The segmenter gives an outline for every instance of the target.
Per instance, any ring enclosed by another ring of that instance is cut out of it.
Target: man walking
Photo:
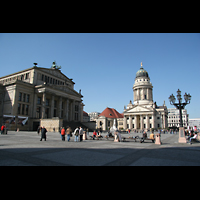
[[[80,139],[80,143],[82,141],[83,137],[83,130],[81,126],[80,127],[79,131]]]
[[[46,133],[47,131],[45,127],[43,126],[41,130],[41,137],[40,141],[42,141],[43,137],[44,138],[46,142]]]

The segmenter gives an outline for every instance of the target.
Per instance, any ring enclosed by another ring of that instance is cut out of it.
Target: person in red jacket
[[[4,132],[4,130],[6,127],[7,126],[3,125],[1,127],[1,134],[5,133]]]
[[[62,142],[63,141],[65,141],[65,131],[64,126],[61,131]]]
[[[93,134],[92,138],[93,136],[93,141],[97,135],[96,130],[94,130]]]

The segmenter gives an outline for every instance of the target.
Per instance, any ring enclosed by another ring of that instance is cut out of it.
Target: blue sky
[[[174,107],[169,104],[168,97],[173,93],[175,96],[178,88],[182,91],[182,96],[186,92],[191,94],[192,97],[191,104],[186,106],[190,118],[200,118],[200,107],[199,103],[200,97],[200,82],[199,78],[200,70],[200,34],[196,33],[100,33],[46,33],[23,33],[25,34],[18,33],[16,34],[0,33],[0,58],[1,70],[0,77],[28,68],[32,67],[34,62],[37,62],[39,67],[50,68],[54,59],[57,64],[62,66],[61,71],[75,82],[75,91],[81,89],[84,97],[83,102],[85,105],[85,111],[88,112],[96,111],[101,112],[107,107],[116,108],[119,112],[123,112],[124,105],[128,104],[130,100],[133,100],[133,86],[136,73],[140,68],[141,60],[143,63],[143,67],[149,74],[153,87],[153,98],[157,105],[162,105],[164,100],[168,108]]]

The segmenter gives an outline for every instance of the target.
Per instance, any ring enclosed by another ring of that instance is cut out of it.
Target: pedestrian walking
[[[67,136],[67,140],[69,143],[70,139],[70,136],[72,136],[72,131],[71,127],[67,127],[66,132]]]
[[[79,131],[80,139],[80,143],[83,139],[83,130],[81,126],[80,127]]]
[[[47,131],[45,127],[43,126],[41,130],[41,137],[40,141],[42,141],[43,137],[46,142],[46,133]]]
[[[62,141],[65,141],[65,128],[63,127],[61,131],[61,135]]]
[[[74,132],[75,138],[75,140],[73,141],[78,142],[79,131],[79,127],[77,127]]]

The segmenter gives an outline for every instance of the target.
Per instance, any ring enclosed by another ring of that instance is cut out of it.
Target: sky
[[[87,112],[101,112],[107,107],[115,108],[118,112],[122,113],[124,108],[133,98],[133,86],[135,79],[136,73],[140,68],[140,63],[143,62],[143,68],[148,72],[153,88],[153,99],[160,107],[164,101],[169,109],[175,107],[170,104],[168,98],[172,93],[176,96],[176,92],[179,88],[184,96],[185,93],[191,93],[191,103],[186,106],[189,118],[200,118],[200,104],[199,106],[200,95],[200,33],[15,33],[0,33],[0,56],[1,68],[0,77],[32,67],[34,62],[38,63],[38,67],[50,68],[54,60],[57,64],[62,67],[61,72],[65,74],[67,77],[72,78],[75,83],[75,91],[81,89],[83,97],[84,109]]]

